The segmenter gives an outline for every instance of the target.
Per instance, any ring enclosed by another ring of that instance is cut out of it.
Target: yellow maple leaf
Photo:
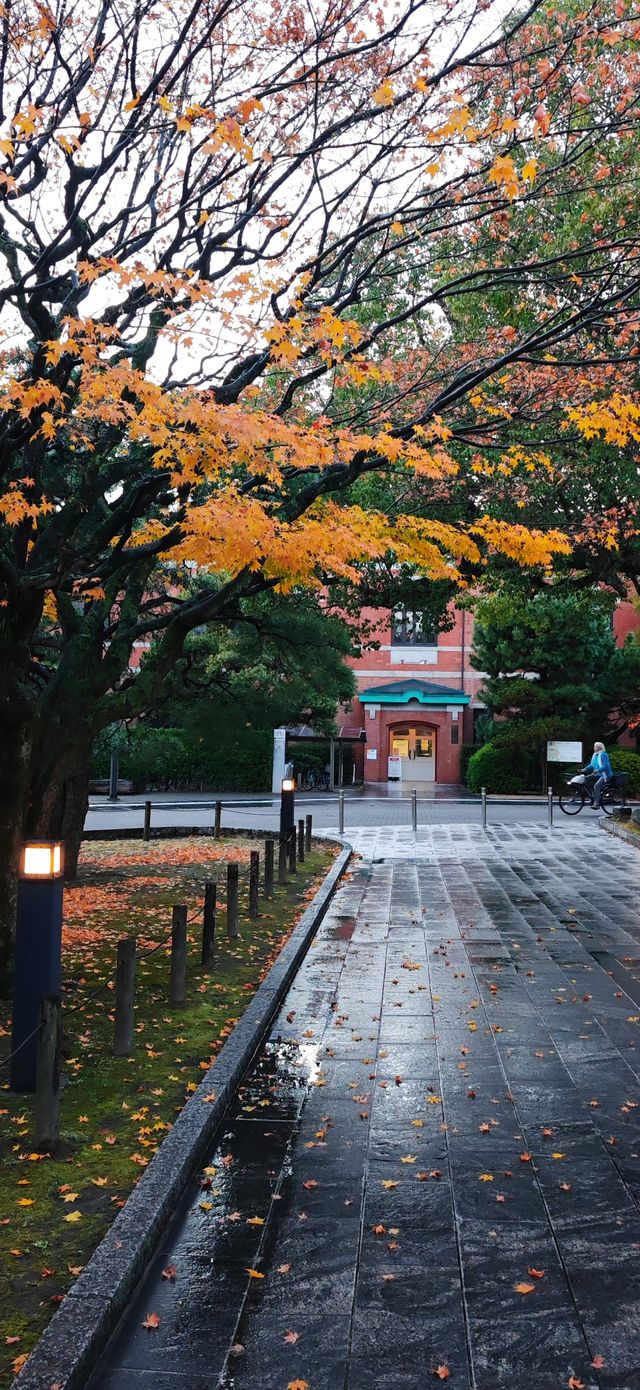
[[[387,106],[392,104],[394,99],[394,89],[391,80],[387,77],[373,93],[373,101],[380,106]]]

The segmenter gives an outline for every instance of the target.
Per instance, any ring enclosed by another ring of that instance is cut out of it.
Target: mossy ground
[[[235,838],[217,841],[196,838],[156,841],[146,845],[130,841],[96,842],[84,846],[77,883],[66,888],[63,954],[65,1021],[60,1151],[52,1158],[33,1152],[32,1097],[11,1096],[5,1069],[0,1090],[0,1301],[3,1311],[0,1345],[0,1385],[7,1386],[131,1190],[174,1119],[208,1067],[327,870],[333,851],[317,847],[269,903],[261,898],[261,916],[248,918],[248,865],[250,848],[262,849],[260,842]],[[129,1059],[112,1058],[113,992],[109,987],[91,998],[98,986],[112,978],[118,939],[126,934],[138,937],[134,1052]],[[181,1009],[168,1004],[169,961],[167,944],[147,955],[170,932],[172,904],[187,903],[190,921],[187,1002]],[[218,916],[216,965],[210,974],[200,968],[201,913],[204,882],[217,880]],[[240,938],[226,940],[224,864],[236,859],[240,866]],[[4,1057],[10,1049],[10,1018],[0,1014]]]

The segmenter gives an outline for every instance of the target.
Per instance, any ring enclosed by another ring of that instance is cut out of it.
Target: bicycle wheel
[[[311,790],[315,788],[315,776],[312,770],[308,770],[305,774],[303,780],[303,790]]]
[[[559,797],[559,805],[561,810],[568,815],[574,815],[580,812],[585,804],[589,804],[588,800],[585,796],[582,787],[572,788],[568,788],[565,793],[561,793]]]
[[[625,805],[625,797],[623,793],[615,788],[606,788],[602,797],[601,805],[603,812],[607,815],[611,815],[615,807],[621,807]]]

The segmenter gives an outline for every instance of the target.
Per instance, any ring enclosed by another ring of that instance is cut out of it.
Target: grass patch
[[[261,898],[261,916],[248,919],[248,869],[250,848],[261,848],[260,842],[238,838],[216,841],[200,838],[188,840],[90,842],[83,849],[78,881],[65,890],[63,953],[65,1027],[60,1151],[53,1158],[32,1152],[32,1097],[10,1096],[6,1079],[0,1091],[0,1301],[4,1311],[0,1346],[0,1386],[8,1385],[140,1176],[173,1121],[217,1053],[324,876],[335,854],[330,848],[315,849],[269,903]],[[138,937],[134,1052],[130,1059],[112,1058],[113,988],[93,993],[114,974],[117,940],[126,934]],[[187,903],[190,922],[187,1003],[182,1009],[168,1005],[169,947],[162,941],[170,931],[172,904]],[[218,914],[216,963],[211,974],[201,971],[200,960],[202,901],[207,880],[217,881]],[[226,861],[240,863],[240,938],[231,942],[226,939],[225,907]],[[0,1013],[3,1057],[10,1050],[10,1017]]]

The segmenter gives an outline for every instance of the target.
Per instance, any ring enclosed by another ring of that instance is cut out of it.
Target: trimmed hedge
[[[501,744],[487,743],[477,750],[470,758],[467,771],[467,785],[470,791],[479,793],[483,786],[488,793],[504,793],[513,794],[527,791],[539,784],[539,773],[535,756],[528,750],[518,750]]]
[[[615,748],[608,750],[610,759],[613,770],[619,772],[625,772],[629,774],[628,793],[633,796],[640,796],[640,755],[629,749]]]
[[[271,730],[242,729],[236,737],[228,729],[226,739],[217,746],[201,742],[194,742],[183,729],[157,728],[139,724],[126,731],[121,728],[105,730],[96,741],[91,774],[98,778],[108,777],[111,752],[118,753],[120,776],[141,786],[159,789],[204,785],[211,790],[232,791],[261,791],[271,786],[273,735]]]

